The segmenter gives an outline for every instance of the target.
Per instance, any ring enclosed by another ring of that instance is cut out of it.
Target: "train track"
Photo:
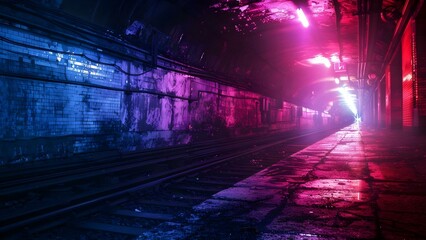
[[[11,239],[29,238],[34,239],[77,239],[81,238],[98,239],[133,239],[160,223],[177,219],[194,205],[208,198],[213,194],[222,190],[312,143],[330,134],[333,130],[316,132],[289,132],[254,138],[247,137],[228,140],[214,140],[193,145],[159,149],[138,153],[123,155],[115,153],[90,161],[84,158],[62,164],[54,163],[50,165],[31,165],[27,168],[3,169],[1,173],[0,193],[2,200],[0,226],[0,234]]]

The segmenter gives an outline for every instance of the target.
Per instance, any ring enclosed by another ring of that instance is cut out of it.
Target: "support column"
[[[415,74],[414,83],[414,108],[417,108],[417,111],[413,112],[418,114],[418,125],[422,132],[426,132],[426,41],[426,33],[424,30],[426,27],[426,10],[424,5],[416,18],[415,37],[416,35],[415,48],[416,48],[414,62],[415,66],[414,70]]]
[[[415,66],[416,64],[414,51],[415,45],[413,27],[415,22],[411,20],[404,32],[401,42],[402,52],[402,76],[403,80],[402,85],[403,123],[403,127],[416,127],[417,118],[414,113],[415,111],[414,95],[415,97],[414,89],[415,89],[414,85],[416,81],[416,77],[414,73]]]
[[[398,128],[402,128],[402,70],[401,51],[401,47],[398,47],[390,64],[386,70],[386,127],[394,129]]]
[[[377,104],[377,113],[378,127],[381,128],[385,127],[386,107],[386,97],[385,99],[386,93],[386,82],[387,81],[383,80],[379,82],[379,85],[377,89],[377,99],[378,97]]]

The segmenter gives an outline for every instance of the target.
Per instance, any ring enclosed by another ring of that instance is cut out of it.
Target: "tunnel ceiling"
[[[376,5],[364,0],[216,0],[203,1],[194,0],[52,0],[47,4],[65,12],[113,31],[128,41],[143,48],[156,48],[160,54],[212,71],[228,74],[246,82],[248,88],[261,91],[267,94],[296,102],[308,104],[313,95],[322,93],[324,102],[329,100],[329,94],[323,94],[335,85],[334,80],[336,76],[344,75],[349,77],[349,82],[356,83],[367,71],[364,66],[360,71],[360,62],[367,62],[367,47],[372,45],[375,49],[369,58],[379,59],[385,54],[389,36],[381,34],[373,44],[367,43],[368,37],[366,26],[370,19],[360,25],[360,16],[372,15],[373,12],[379,13],[384,7],[397,5],[398,1],[376,1]],[[306,28],[299,22],[296,11],[299,7],[305,12],[310,25]],[[382,28],[380,24],[395,26],[389,19],[380,19],[381,14],[376,14],[379,23],[374,30],[385,29],[390,33],[394,29]],[[331,65],[328,69],[322,62],[325,58],[331,60]],[[152,32],[157,34],[154,42],[152,36]]]

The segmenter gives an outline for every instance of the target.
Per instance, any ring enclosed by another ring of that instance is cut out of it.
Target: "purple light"
[[[299,20],[305,28],[309,27],[309,23],[308,20],[305,15],[302,9],[300,8],[299,7],[296,11]]]

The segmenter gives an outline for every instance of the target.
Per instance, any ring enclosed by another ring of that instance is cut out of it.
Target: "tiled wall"
[[[156,68],[149,67],[141,62],[127,60],[107,53],[95,47],[85,47],[37,32],[23,25],[0,23],[0,107],[0,160],[2,164],[53,158],[63,159],[84,152],[107,150],[131,151],[154,147],[181,144],[214,136],[223,136],[237,132],[248,132],[261,126],[258,94],[243,91],[182,73]]]

